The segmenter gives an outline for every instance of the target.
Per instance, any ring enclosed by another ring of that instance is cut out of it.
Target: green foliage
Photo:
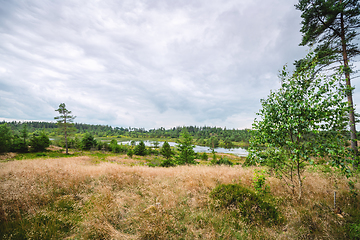
[[[158,142],[160,141],[154,141],[153,144],[154,148],[158,148],[160,143]]]
[[[0,125],[0,153],[8,152],[11,147],[11,141],[12,137],[11,130],[7,125],[6,123]]]
[[[133,149],[131,148],[129,148],[127,152],[127,157],[128,155],[131,159],[133,157],[134,153]]]
[[[139,144],[135,146],[134,150],[134,154],[140,156],[145,156],[147,153],[145,143],[142,141],[141,140]]]
[[[170,146],[168,142],[166,141],[165,141],[162,146],[160,152],[160,154],[164,156],[166,159],[170,159],[174,154],[172,151]]]
[[[214,149],[212,149],[212,155],[213,153],[212,161],[215,162],[217,161],[217,158],[216,153]]]
[[[222,184],[213,189],[210,193],[210,197],[214,202],[214,207],[217,209],[222,209],[228,211],[235,217],[242,217],[245,222],[252,223],[261,223],[267,225],[278,224],[282,223],[283,219],[281,215],[278,211],[276,207],[267,202],[263,201],[256,193],[245,187],[238,184]]]
[[[24,123],[23,128],[20,132],[20,136],[22,139],[22,143],[19,142],[21,141],[17,141],[17,144],[15,144],[15,139],[14,137],[13,144],[13,148],[16,148],[16,152],[20,152],[23,153],[28,152],[28,146],[27,139],[29,134],[27,128],[27,124],[25,124]],[[45,130],[42,131],[45,132]]]
[[[84,150],[89,150],[94,147],[95,147],[97,142],[96,141],[94,137],[94,136],[89,133],[86,133],[83,137],[81,141],[81,148]]]
[[[13,152],[21,153],[25,153],[29,151],[28,146],[28,145],[27,141],[23,142],[25,141],[17,135],[14,135],[13,137],[11,146],[10,151]]]
[[[47,147],[49,147],[51,142],[50,141],[48,137],[45,133],[46,132],[42,132],[39,136],[34,135],[31,137],[29,145],[30,145],[32,153],[33,152],[40,152],[45,151]]]
[[[360,223],[352,223],[348,225],[349,239],[360,239]]]
[[[176,156],[176,161],[179,165],[188,164],[194,164],[196,163],[195,158],[195,153],[193,149],[194,147],[191,135],[190,135],[186,129],[181,133],[181,136],[178,142],[177,148],[179,152],[178,156]]]
[[[233,162],[232,162],[226,157],[222,157],[218,160],[217,161],[215,157],[215,159],[213,158],[210,163],[213,165],[226,165],[230,166],[234,165]]]
[[[351,196],[351,198],[356,199],[358,195],[359,190],[355,187],[355,183],[357,182],[357,179],[354,183],[354,181],[350,180],[349,179],[348,184],[350,190]]]
[[[73,138],[68,139],[68,147],[70,148],[77,149],[81,149],[81,140],[76,136]],[[63,147],[66,147],[64,144]]]
[[[162,162],[161,162],[159,166],[164,167],[169,167],[176,166],[175,162],[171,159],[169,158],[164,159]]]
[[[124,151],[125,150],[121,147],[123,146],[118,145],[117,140],[113,139],[112,139],[109,145],[110,152],[111,151],[115,153],[119,153]]]
[[[261,195],[265,195],[269,193],[270,193],[270,186],[268,185],[266,185],[266,175],[265,177],[266,171],[264,170],[256,170],[254,173],[253,182],[253,186],[257,194]]]
[[[211,147],[213,149],[219,147],[219,139],[217,137],[213,136],[211,136],[208,141],[207,145]]]
[[[314,52],[317,59],[320,71],[324,67],[329,65],[333,68],[337,66],[343,67],[344,71],[345,80],[343,80],[347,87],[346,92],[349,108],[348,112],[349,118],[349,124],[352,150],[354,159],[358,158],[357,138],[355,114],[352,93],[353,88],[351,84],[350,76],[353,71],[352,69],[353,65],[349,61],[360,54],[360,49],[358,45],[357,38],[360,32],[358,31],[360,24],[360,4],[358,0],[299,0],[296,8],[302,12],[301,18],[303,18],[301,31],[303,34],[301,45],[315,46]],[[310,64],[309,58],[305,58],[295,63],[298,69]],[[357,168],[359,161],[353,161],[353,167]]]
[[[208,160],[208,155],[204,152],[205,153],[201,154],[201,160],[206,161]]]
[[[249,156],[248,156],[251,161],[271,167],[275,171],[277,176],[285,180],[294,191],[294,185],[298,183],[299,199],[301,196],[302,180],[301,171],[305,163],[313,164],[314,157],[322,158],[327,157],[332,165],[339,167],[345,172],[347,172],[348,159],[347,156],[348,152],[345,144],[346,140],[344,136],[348,122],[346,115],[348,108],[344,98],[345,96],[345,88],[339,84],[339,79],[335,76],[328,78],[315,74],[315,69],[316,63],[313,63],[311,68],[304,69],[295,73],[291,76],[287,73],[285,67],[281,74],[282,84],[281,88],[277,91],[271,92],[267,99],[261,99],[262,108],[258,114],[261,118],[260,120],[255,119],[253,126],[253,135],[250,141]]]
[[[348,0],[344,1],[338,0],[329,0],[325,1],[321,0],[299,0],[299,3],[295,7],[302,12],[302,26],[301,31],[303,35],[302,41],[300,45],[316,46],[315,52],[320,64],[323,65],[327,65],[336,62],[341,62],[343,59],[343,42],[346,47],[347,57],[350,58],[359,54],[359,49],[356,43],[352,43],[356,38],[356,36],[360,33],[356,31],[360,23],[359,14],[360,16],[360,5],[358,0]],[[306,59],[302,62],[307,62]]]
[[[76,130],[71,123],[77,117],[69,114],[71,114],[71,111],[67,110],[66,107],[65,103],[62,103],[58,106],[60,107],[54,111],[56,111],[61,115],[53,118],[56,120],[57,120],[57,124],[59,127],[59,131],[64,135],[65,141],[66,150],[66,154],[68,154],[68,135],[70,135],[75,132],[76,132]]]
[[[212,137],[217,137],[220,147],[232,147],[234,144],[241,147],[240,144],[247,145],[250,138],[250,129],[225,129],[218,127],[206,127],[208,126],[200,127],[195,126],[180,127],[176,127],[168,129],[163,128],[146,130],[142,128],[133,128],[113,127],[106,125],[94,125],[79,123],[72,123],[69,125],[71,128],[71,134],[75,132],[82,135],[88,132],[94,136],[103,136],[107,137],[112,136],[119,138],[125,138],[132,139],[136,138],[149,139],[174,139],[179,138],[183,129],[186,129],[193,138],[197,145],[206,146],[210,146],[208,140]],[[27,125],[27,129],[30,134],[36,132],[42,131],[42,129],[45,129],[49,136],[56,136],[57,134],[64,135],[63,130],[58,124],[49,122],[29,122],[23,123],[15,121],[7,122],[7,124],[16,134],[20,134],[25,124]],[[3,120],[0,124],[5,123]],[[55,131],[57,127],[59,131]],[[65,138],[64,140],[64,147],[65,145]],[[154,144],[157,144],[155,140]]]

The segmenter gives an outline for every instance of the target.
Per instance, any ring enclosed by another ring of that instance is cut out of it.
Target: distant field
[[[63,158],[47,158],[4,162],[0,163],[0,239],[216,239],[346,239],[356,235],[356,217],[360,216],[359,196],[352,197],[347,184],[347,179],[339,175],[329,173],[326,168],[310,169],[305,173],[304,188],[304,198],[302,202],[294,201],[281,181],[272,177],[267,177],[267,182],[270,186],[271,192],[275,197],[272,201],[283,215],[285,220],[283,224],[266,226],[256,222],[247,222],[232,216],[227,209],[215,209],[209,195],[210,191],[220,184],[240,183],[252,189],[253,175],[255,167],[243,168],[239,165],[234,167],[197,165],[198,166],[181,166],[170,168],[139,166],[138,163],[145,160],[141,158],[130,158],[121,155],[102,158],[95,156],[83,156]],[[337,215],[332,211],[334,190],[337,190],[338,202],[344,213]],[[359,189],[359,181],[355,186]]]

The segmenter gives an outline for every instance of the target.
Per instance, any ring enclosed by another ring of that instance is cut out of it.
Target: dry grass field
[[[239,165],[231,167],[198,165],[167,168],[142,166],[136,165],[140,160],[132,159],[121,155],[107,158],[100,162],[89,156],[62,158],[48,158],[0,162],[0,238],[5,239],[352,239],[356,239],[359,232],[357,220],[360,215],[359,195],[349,189],[348,180],[343,176],[319,170],[309,170],[305,173],[303,201],[299,202],[289,194],[281,181],[272,177],[267,177],[266,181],[274,198],[271,200],[284,217],[284,222],[277,225],[266,226],[256,222],[245,222],[240,217],[235,217],[226,209],[215,209],[209,196],[212,189],[221,184],[239,183],[251,189],[255,167],[244,168]],[[337,191],[337,203],[343,214],[336,214],[333,210],[333,193]],[[360,189],[359,183],[355,183],[355,188]]]

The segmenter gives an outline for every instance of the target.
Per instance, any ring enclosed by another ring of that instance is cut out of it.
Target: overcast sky
[[[215,126],[240,129],[249,128],[261,106],[260,99],[266,98],[270,91],[279,88],[278,72],[286,62],[290,67],[295,60],[304,57],[308,51],[308,47],[299,47],[301,36],[300,12],[295,9],[296,0],[103,0],[13,1],[0,0],[0,120],[31,120],[54,121],[55,111],[62,102],[76,117],[76,122],[124,127],[153,128],[183,126]],[[355,104],[360,98],[359,94],[355,92]],[[360,80],[354,79],[354,86]]]

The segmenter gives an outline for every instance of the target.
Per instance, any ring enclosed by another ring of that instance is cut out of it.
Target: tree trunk
[[[64,132],[65,140],[66,150],[66,154],[68,154],[68,148],[67,133],[67,127],[66,122],[66,118],[65,116],[64,123],[65,131]]]
[[[300,173],[300,161],[298,157],[297,164],[297,168],[298,182],[299,186],[298,189],[299,193],[298,200],[300,201],[302,197],[302,181]]]
[[[352,94],[350,76],[349,65],[348,61],[346,44],[345,33],[344,22],[343,13],[341,13],[341,35],[342,47],[342,51],[344,66],[345,75],[346,81],[346,85],[348,89],[346,95],[347,93],[348,104],[350,109],[349,110],[350,133],[351,139],[351,147],[353,151],[354,155],[353,161],[353,166],[356,170],[358,166],[357,158],[358,154],[357,133],[356,134],[355,116],[354,111]],[[342,3],[342,1],[339,2]]]

